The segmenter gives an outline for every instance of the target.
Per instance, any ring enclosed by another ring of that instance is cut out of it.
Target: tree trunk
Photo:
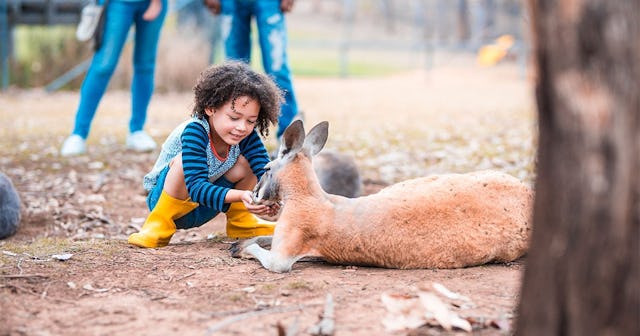
[[[530,0],[537,70],[536,89],[539,123],[539,147],[531,248],[526,262],[516,334],[524,335],[640,335],[640,158],[640,0],[576,0],[570,1]]]

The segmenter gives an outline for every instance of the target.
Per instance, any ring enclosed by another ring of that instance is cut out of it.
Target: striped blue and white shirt
[[[151,190],[156,184],[160,172],[165,169],[175,156],[181,152],[186,186],[191,200],[205,206],[221,211],[225,211],[229,207],[224,204],[224,199],[230,189],[211,183],[225,174],[236,162],[239,155],[243,155],[248,161],[253,172],[259,179],[264,172],[264,167],[270,160],[266,149],[256,130],[251,133],[237,145],[231,146],[226,159],[220,160],[213,152],[209,138],[210,127],[206,120],[193,118],[184,122],[174,129],[163,144],[161,152],[151,172],[145,175],[143,183],[146,190]]]

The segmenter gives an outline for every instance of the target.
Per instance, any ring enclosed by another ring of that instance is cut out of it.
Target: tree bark
[[[571,1],[529,0],[529,6],[533,27],[536,63],[536,98],[538,107],[539,143],[532,241],[526,263],[516,329],[517,335],[640,335],[640,168],[640,0],[575,0]]]

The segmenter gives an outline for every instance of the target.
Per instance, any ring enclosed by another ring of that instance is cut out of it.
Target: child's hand
[[[258,216],[266,216],[268,217],[273,216],[278,213],[279,209],[279,205],[278,207],[263,205],[259,205],[253,204],[252,195],[252,191],[246,191],[242,194],[241,198],[248,211]]]

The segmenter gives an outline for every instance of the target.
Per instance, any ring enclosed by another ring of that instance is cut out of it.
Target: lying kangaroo
[[[257,258],[264,267],[275,272],[288,272],[296,261],[305,256],[320,257],[331,263],[405,269],[414,268],[454,268],[478,265],[492,261],[507,262],[519,258],[526,252],[530,233],[530,217],[532,194],[530,188],[512,176],[497,171],[488,171],[465,174],[446,174],[408,180],[388,187],[375,194],[357,198],[349,198],[328,194],[323,191],[313,170],[311,157],[321,150],[327,140],[328,122],[317,124],[305,137],[302,121],[295,121],[285,130],[278,157],[266,166],[267,171],[254,189],[254,202],[264,204],[282,201],[281,211],[273,237],[258,237],[243,241],[232,247],[232,255],[239,256],[248,254]],[[271,242],[271,250],[264,249],[259,244]]]

